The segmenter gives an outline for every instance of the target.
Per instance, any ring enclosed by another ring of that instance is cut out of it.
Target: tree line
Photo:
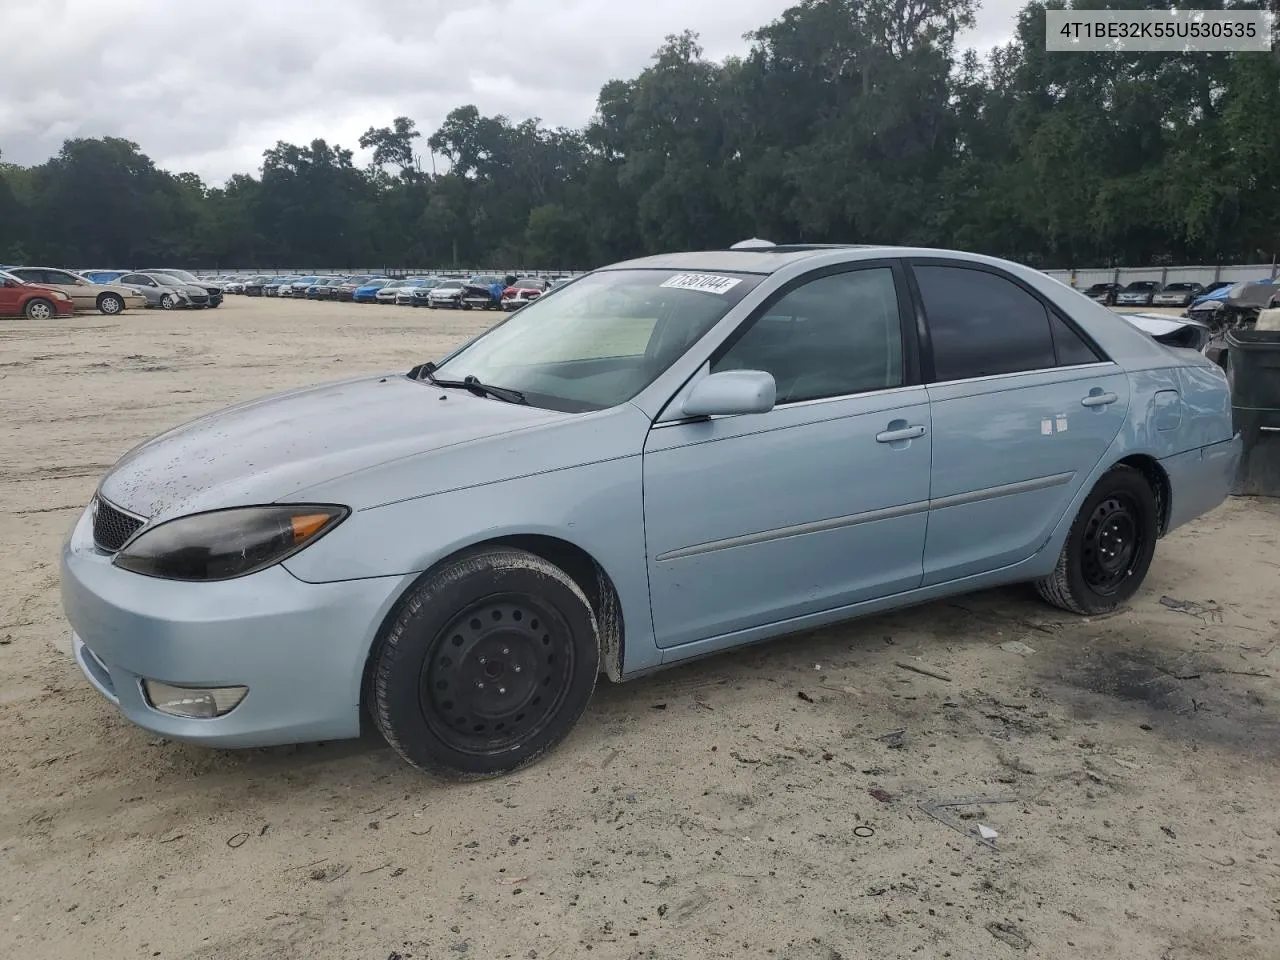
[[[1270,260],[1280,245],[1280,43],[1271,54],[1046,53],[1045,8],[1065,6],[1060,0],[1029,2],[1018,15],[1015,39],[983,56],[956,47],[957,34],[973,25],[977,0],[804,0],[751,35],[746,55],[710,62],[692,32],[669,36],[638,77],[604,84],[592,120],[577,131],[457,108],[425,139],[407,116],[368,130],[358,141],[373,157],[366,169],[355,165],[352,150],[318,139],[304,145],[279,142],[264,153],[261,170],[211,187],[194,174],[161,170],[131,141],[115,137],[68,139],[57,156],[33,168],[0,163],[0,261],[102,267],[158,262],[214,267],[483,265],[573,270],[653,252],[726,246],[751,235],[792,242],[870,242],[953,247],[1017,259],[1044,268]],[[1265,2],[1194,0],[1196,8],[1265,7]],[[1074,0],[1076,10],[1105,8],[1107,0]]]

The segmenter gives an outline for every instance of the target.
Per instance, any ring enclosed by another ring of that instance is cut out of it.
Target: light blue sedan
[[[865,246],[756,246],[750,249],[656,256],[599,269],[545,295],[438,362],[250,401],[175,429],[129,451],[105,477],[62,550],[62,594],[77,660],[90,682],[139,726],[181,740],[231,748],[358,736],[363,710],[402,757],[422,769],[457,778],[501,774],[534,760],[565,736],[585,709],[600,672],[617,682],[711,653],[855,617],[1005,583],[1032,582],[1049,603],[1084,616],[1115,610],[1141,587],[1159,538],[1225,500],[1240,456],[1225,375],[1194,348],[1169,346],[1044,274],[1006,261],[947,251]]]

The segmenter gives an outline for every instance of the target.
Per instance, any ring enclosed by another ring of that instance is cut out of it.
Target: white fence
[[[1186,265],[1162,267],[1085,268],[1074,270],[1046,270],[1046,274],[1066,284],[1084,288],[1096,283],[1118,283],[1122,285],[1135,281],[1154,280],[1164,284],[1181,281],[1208,284],[1221,281],[1231,282],[1273,279],[1280,278],[1280,264]],[[573,270],[487,268],[483,269],[457,268],[349,268],[227,269],[202,268],[191,271],[199,275],[260,275],[269,273],[275,276],[346,276],[350,275],[401,276],[471,276],[481,275],[554,276],[573,277],[587,271]]]
[[[1220,281],[1229,282],[1266,280],[1275,278],[1280,272],[1276,264],[1199,266],[1180,266],[1137,268],[1128,267],[1112,268],[1093,268],[1072,270],[1049,270],[1043,272],[1070,286],[1074,277],[1074,286],[1082,289],[1097,283],[1118,283],[1122,285],[1137,281],[1152,280],[1165,284],[1176,282],[1198,282],[1204,285]]]

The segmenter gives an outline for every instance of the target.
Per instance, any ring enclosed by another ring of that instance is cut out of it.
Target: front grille
[[[125,513],[100,497],[94,497],[93,532],[94,542],[99,549],[111,553],[118,552],[127,540],[143,525],[143,521]]]

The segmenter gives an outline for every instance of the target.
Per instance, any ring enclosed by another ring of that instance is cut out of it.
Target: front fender
[[[643,520],[642,457],[638,454],[489,484],[478,485],[358,511],[314,546],[284,561],[288,571],[299,579],[313,583],[419,573],[463,549],[499,538],[539,535],[566,541],[591,556],[612,581],[617,593],[626,630],[625,673],[646,669],[659,663],[650,610]]]

